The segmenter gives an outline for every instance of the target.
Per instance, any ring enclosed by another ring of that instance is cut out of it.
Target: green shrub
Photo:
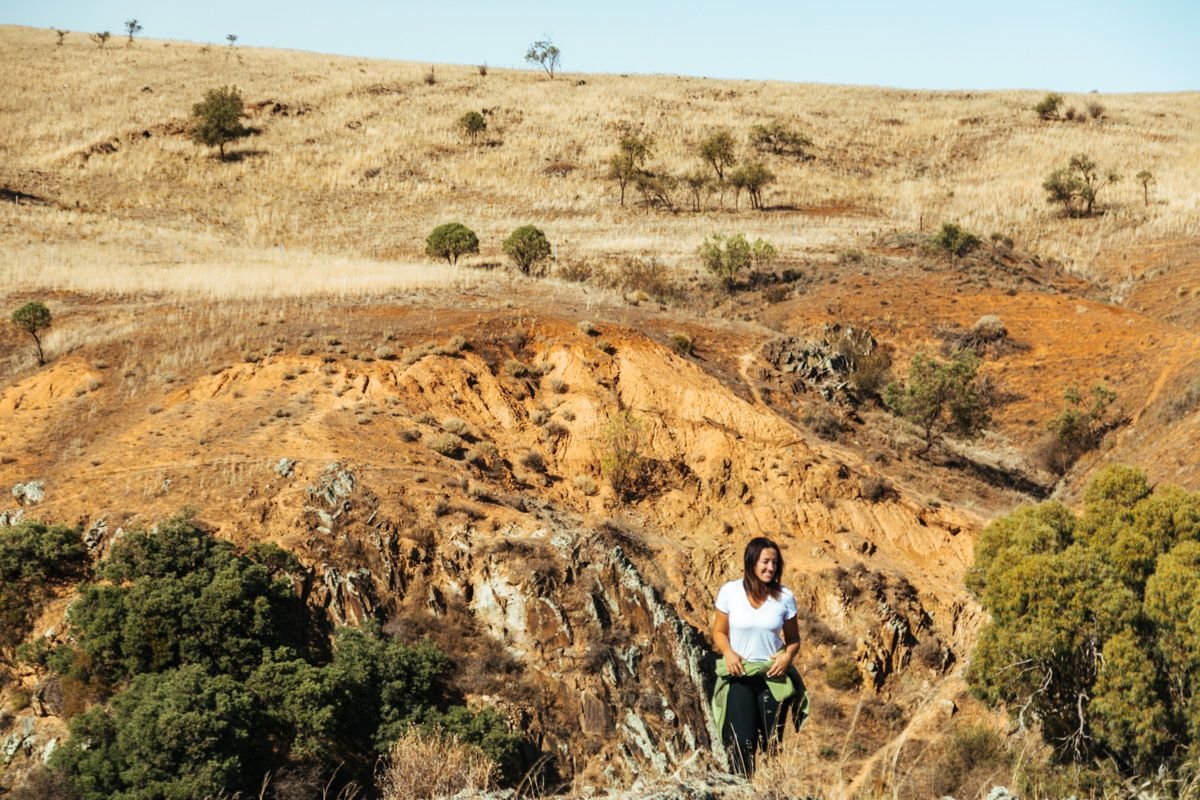
[[[426,239],[426,255],[432,258],[444,259],[452,266],[456,266],[458,259],[463,255],[479,253],[479,240],[473,231],[460,223],[446,223],[435,228]]]
[[[1063,95],[1056,93],[1049,93],[1032,108],[1042,120],[1053,120],[1059,118],[1059,110],[1064,100]]]
[[[968,438],[977,436],[991,421],[986,399],[977,379],[980,360],[972,351],[961,351],[949,360],[940,361],[924,354],[916,354],[911,362],[906,383],[902,386],[893,382],[884,392],[884,404],[894,413],[915,427],[924,445],[916,455],[924,456],[949,433]]]
[[[756,124],[751,128],[750,143],[759,152],[804,159],[809,157],[808,150],[814,144],[809,138],[791,129],[778,119],[766,124]]]
[[[1115,394],[1097,383],[1090,391],[1090,402],[1085,406],[1083,397],[1075,387],[1069,388],[1064,394],[1065,405],[1058,414],[1047,422],[1046,426],[1050,439],[1040,452],[1046,467],[1059,474],[1063,474],[1082,455],[1098,446],[1107,427],[1108,410],[1116,398]]]
[[[198,144],[218,147],[221,160],[225,159],[225,145],[229,142],[246,135],[249,131],[240,124],[243,113],[243,100],[236,87],[227,86],[209,90],[202,101],[194,105],[192,109],[193,125],[191,135],[192,140]]]
[[[52,314],[42,302],[32,301],[23,305],[12,313],[11,320],[15,325],[29,334],[34,339],[39,367],[45,364],[45,359],[40,337],[38,332],[50,326],[52,319]]]
[[[1077,515],[1055,501],[1018,510],[989,524],[977,541],[975,566],[968,576],[968,587],[978,596],[991,618],[982,630],[967,675],[973,690],[990,703],[1006,705],[1040,721],[1044,737],[1064,759],[1087,762],[1099,755],[1132,773],[1145,774],[1163,765],[1169,768],[1195,749],[1200,723],[1200,707],[1190,700],[1200,682],[1195,621],[1200,615],[1200,496],[1168,485],[1151,489],[1144,473],[1129,467],[1113,466],[1099,472],[1084,492],[1083,512]]]
[[[619,497],[624,498],[634,497],[640,492],[648,463],[641,451],[644,443],[645,433],[645,424],[631,412],[623,411],[610,414],[600,432],[600,446],[599,459],[601,471]]]
[[[437,726],[484,750],[514,781],[519,771],[519,740],[496,711],[467,709],[445,680],[453,673],[450,660],[427,641],[409,645],[379,636],[375,628],[338,630],[331,651],[309,645],[313,626],[287,575],[303,571],[293,555],[271,545],[258,545],[241,555],[227,542],[212,539],[187,515],[163,522],[154,533],[132,532],[116,542],[98,572],[108,583],[84,586],[68,617],[75,649],[59,648],[43,660],[61,674],[65,695],[69,683],[101,697],[117,692],[109,704],[75,711],[70,738],[55,754],[51,765],[68,779],[83,800],[113,797],[139,798],[254,795],[265,773],[284,765],[344,765],[340,780],[369,783],[377,757],[414,724]]]
[[[690,336],[684,333],[678,332],[670,333],[669,340],[671,348],[680,355],[685,356],[692,356],[694,353],[694,343]]]
[[[1122,178],[1116,173],[1111,171],[1106,174],[1101,174],[1096,163],[1084,153],[1078,153],[1072,156],[1066,167],[1053,170],[1043,183],[1043,187],[1047,193],[1047,202],[1051,204],[1060,204],[1065,215],[1071,217],[1089,217],[1093,215],[1099,192],[1109,185],[1117,182]]]
[[[967,231],[952,223],[944,223],[940,232],[932,240],[933,246],[951,255],[958,257],[963,257],[979,247],[981,243],[980,238],[974,234]]]
[[[824,672],[825,681],[830,688],[840,691],[851,691],[857,689],[862,684],[862,676],[857,664],[852,658],[838,658],[826,665]]]
[[[478,136],[487,129],[487,122],[483,115],[477,111],[469,111],[459,118],[457,125],[460,131],[467,137],[468,137],[473,145],[477,144]]]
[[[527,225],[516,228],[502,244],[502,250],[514,263],[523,274],[531,274],[539,264],[550,259],[552,254],[552,248],[543,231],[532,225]]]
[[[619,137],[616,151],[610,158],[608,176],[618,183],[620,194],[620,204],[624,207],[627,187],[631,182],[636,183],[638,177],[645,172],[646,163],[653,151],[653,137],[649,135],[642,135],[632,130],[625,130]]]
[[[45,600],[49,599],[53,587],[76,580],[85,574],[88,564],[87,553],[81,541],[79,530],[60,525],[50,526],[32,521],[23,521],[11,526],[0,526],[0,653],[17,648],[29,630],[37,611]]]
[[[721,280],[727,290],[732,291],[740,272],[753,268],[760,269],[769,265],[776,256],[775,248],[768,242],[758,238],[751,244],[741,233],[728,237],[718,234],[713,234],[699,247],[697,253],[705,269]]]

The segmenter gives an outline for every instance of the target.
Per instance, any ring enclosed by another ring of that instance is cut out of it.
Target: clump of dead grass
[[[382,800],[433,800],[462,794],[471,795],[480,794],[494,787],[497,773],[497,765],[480,748],[464,743],[457,737],[438,730],[427,731],[411,726],[393,745],[379,774],[378,786]]]

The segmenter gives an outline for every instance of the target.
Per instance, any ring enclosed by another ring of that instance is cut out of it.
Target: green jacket
[[[783,676],[765,678],[766,683],[774,698],[780,703],[795,696],[796,700],[789,705],[794,727],[798,730],[810,713],[810,701],[805,685],[794,666],[790,666]],[[718,733],[723,735],[729,686],[732,680],[723,657],[716,661],[716,672],[717,678],[712,697],[712,709]],[[749,676],[764,675],[771,665],[769,661],[743,661],[744,675]]]

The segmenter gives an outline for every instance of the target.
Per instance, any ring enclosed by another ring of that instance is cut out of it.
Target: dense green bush
[[[436,227],[426,239],[426,255],[432,258],[444,258],[451,266],[455,266],[459,258],[466,254],[479,254],[479,241],[476,233],[461,223],[447,223]]]
[[[60,525],[50,526],[27,520],[12,526],[0,526],[0,652],[15,648],[25,638],[36,611],[53,586],[77,579],[86,571],[88,563],[87,554],[80,538],[79,530]]]
[[[1059,118],[1059,111],[1064,101],[1063,95],[1057,93],[1049,93],[1032,108],[1042,120],[1053,120]]]
[[[502,248],[503,252],[512,259],[514,263],[522,273],[529,274],[541,263],[551,258],[552,250],[550,243],[542,230],[532,225],[525,225],[515,229],[503,243]]]
[[[295,593],[289,575],[300,568],[294,557],[272,545],[258,545],[243,553],[206,533],[189,514],[163,522],[154,532],[130,532],[115,543],[97,573],[105,582],[85,585],[68,613],[70,646],[62,646],[44,660],[71,682],[93,688],[95,696],[113,695],[110,703],[93,707],[71,720],[71,738],[56,753],[51,765],[66,776],[84,799],[221,796],[256,789],[266,772],[286,764],[308,764],[329,775],[341,764],[340,779],[368,785],[376,759],[411,725],[438,726],[483,749],[514,778],[519,766],[519,740],[498,713],[466,709],[448,681],[453,662],[427,642],[408,644],[380,636],[374,628],[339,630],[328,652],[312,635],[318,628]]]
[[[981,242],[979,237],[955,224],[945,223],[939,233],[931,240],[934,247],[956,257],[963,257],[980,246]]]
[[[976,564],[967,581],[992,617],[980,636],[967,676],[974,690],[984,699],[1019,711],[1027,721],[1039,720],[1044,735],[1064,759],[1113,758],[1125,771],[1145,773],[1163,764],[1177,763],[1200,745],[1200,704],[1194,700],[1200,687],[1200,496],[1174,487],[1151,489],[1144,474],[1134,468],[1114,466],[1099,473],[1086,490],[1082,514],[1077,515],[1055,501],[1019,510],[990,524],[976,544]]]

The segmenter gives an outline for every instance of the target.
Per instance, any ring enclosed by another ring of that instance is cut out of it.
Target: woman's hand
[[[718,609],[714,615],[714,619],[712,631],[713,640],[717,651],[721,653],[726,665],[728,674],[732,676],[743,676],[745,672],[741,656],[732,649],[729,636],[730,631],[728,615]]]
[[[792,655],[786,649],[775,654],[772,660],[772,664],[767,671],[767,677],[779,677],[786,673],[792,662]]]

